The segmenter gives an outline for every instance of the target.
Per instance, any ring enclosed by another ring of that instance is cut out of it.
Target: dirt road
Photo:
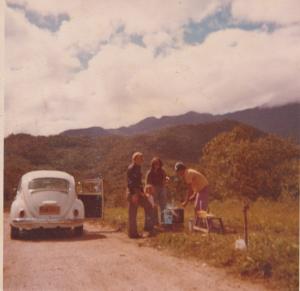
[[[221,270],[208,267],[202,262],[196,263],[172,257],[149,247],[139,247],[139,241],[129,240],[124,233],[115,233],[96,227],[89,223],[85,224],[85,233],[83,237],[77,238],[63,234],[54,239],[52,235],[48,233],[21,240],[10,240],[9,235],[8,217],[6,213],[4,220],[4,290],[110,290],[170,290],[174,291],[179,290],[252,290],[265,290],[262,286],[256,285],[233,278]]]

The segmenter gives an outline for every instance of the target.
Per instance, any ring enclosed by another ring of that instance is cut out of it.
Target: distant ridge
[[[90,128],[77,129],[73,129],[67,130],[60,134],[70,136],[90,136],[88,137],[97,136],[103,136],[110,135],[111,133],[101,127],[88,127]]]
[[[292,103],[286,105],[274,107],[265,107],[249,109],[232,113],[226,114],[220,117],[231,119],[250,125],[259,129],[266,132],[276,134],[286,138],[289,137],[293,138],[300,142],[300,103]]]
[[[62,132],[61,135],[74,136],[95,136],[118,135],[131,135],[147,133],[160,129],[172,126],[190,124],[198,124],[224,120],[225,119],[230,119],[247,124],[269,133],[277,134],[283,137],[289,137],[293,138],[298,142],[300,142],[300,103],[292,103],[290,104],[268,108],[266,107],[258,107],[220,115],[214,115],[207,113],[199,113],[191,111],[181,115],[173,116],[163,116],[160,118],[152,117],[148,117],[133,125],[126,127],[122,127],[115,129],[105,129],[101,127],[94,127],[83,129],[73,129]]]
[[[159,129],[171,126],[178,125],[191,124],[195,124],[211,122],[216,121],[213,115],[204,113],[199,113],[191,111],[184,114],[175,116],[163,116],[160,118],[153,117],[149,117],[135,124],[128,127],[123,127],[116,129],[112,129],[108,130],[112,133],[119,134],[131,135],[136,134],[147,133]]]

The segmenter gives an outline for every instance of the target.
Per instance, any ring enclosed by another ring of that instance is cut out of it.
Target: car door
[[[83,202],[85,210],[85,217],[88,218],[103,218],[104,216],[104,201],[103,184],[103,180],[100,178],[96,178],[92,179],[86,179],[82,180],[77,183],[77,194],[79,199]]]

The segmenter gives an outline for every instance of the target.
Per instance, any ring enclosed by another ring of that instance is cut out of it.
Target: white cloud
[[[194,109],[201,112],[207,111],[220,112],[225,112],[262,104],[267,102],[276,103],[291,101],[299,99],[300,88],[297,75],[300,65],[300,53],[298,49],[300,44],[300,39],[297,33],[299,28],[283,29],[271,35],[261,32],[246,32],[238,29],[234,30],[221,31],[210,36],[203,45],[185,47],[181,50],[175,50],[169,56],[150,63],[141,74],[137,74],[134,83],[141,90],[132,92],[144,100],[148,99],[150,90],[153,103],[164,104],[163,108],[155,109],[162,114],[170,112],[182,112],[188,109]],[[236,45],[232,46],[235,41]]]
[[[8,36],[6,39],[6,55],[5,64],[6,68],[5,101],[5,105],[6,123],[8,127],[12,124],[18,124],[18,126],[12,127],[18,129],[23,122],[22,131],[27,125],[29,130],[40,132],[42,124],[40,123],[41,117],[53,99],[59,97],[61,93],[60,87],[72,77],[72,70],[80,66],[78,59],[71,56],[55,43],[55,39],[51,33],[39,29],[26,21],[23,15],[7,8],[6,15],[6,32]],[[34,127],[24,121],[28,118],[29,122],[34,123]]]
[[[300,23],[300,0],[253,0],[249,1],[239,0],[233,0],[232,5],[232,12],[233,16],[241,20],[247,21],[260,22],[262,21],[273,22],[280,24]]]
[[[55,134],[66,129],[93,126],[114,127],[131,124],[151,115],[159,116],[183,113],[189,110],[218,113],[236,110],[266,103],[276,104],[299,99],[300,87],[297,79],[300,66],[300,25],[293,25],[268,33],[264,31],[247,31],[236,29],[228,29],[210,34],[203,44],[191,46],[183,42],[183,25],[192,20],[199,21],[220,7],[220,1],[171,1],[131,1],[131,5],[124,1],[88,1],[89,6],[80,1],[60,1],[59,6],[52,1],[8,1],[21,4],[44,15],[66,13],[70,16],[70,21],[63,22],[60,30],[55,33],[41,29],[29,23],[21,10],[6,8],[6,90],[5,95],[6,133],[15,132],[30,132],[34,134]],[[83,50],[93,55],[87,68],[80,68],[80,64],[76,55]],[[130,35],[139,35],[143,37],[144,47],[130,43]],[[273,18],[282,24],[285,16],[273,14]],[[158,48],[164,48],[164,53],[154,55]],[[237,15],[237,6],[233,6],[233,10]]]
[[[178,37],[178,30],[185,24],[192,20],[199,21],[216,10],[223,5],[224,1],[218,0],[179,0],[181,1],[168,0],[162,1],[158,0],[146,1],[134,0],[126,1],[114,0],[108,1],[90,0],[86,1],[74,0],[61,0],[58,5],[56,1],[22,0],[7,0],[11,4],[17,4],[25,6],[27,10],[32,10],[43,15],[65,13],[69,15],[70,21],[63,22],[61,27],[57,34],[57,42],[66,49],[72,49],[74,54],[78,48],[85,50],[92,51],[96,50],[100,41],[106,41],[120,26],[124,26],[127,34],[140,34],[161,40],[161,44],[171,37]],[[166,36],[162,39],[162,35]]]
[[[155,58],[147,49],[132,45],[128,45],[124,47],[108,46],[94,58],[88,70],[81,73],[71,86],[76,88],[78,84],[83,84],[84,91],[80,95],[86,94],[90,103],[85,105],[91,120],[99,120],[98,125],[101,119],[110,121],[109,126],[117,126],[123,123],[131,123],[150,115],[177,114],[189,110],[206,111],[218,113],[269,103],[282,103],[295,100],[299,97],[300,90],[297,73],[300,65],[300,53],[298,49],[300,41],[295,28],[280,30],[270,35],[264,32],[246,32],[238,29],[219,32],[211,35],[203,45],[193,46],[186,46],[179,50],[174,49],[168,56]],[[235,41],[236,45],[232,46]]]

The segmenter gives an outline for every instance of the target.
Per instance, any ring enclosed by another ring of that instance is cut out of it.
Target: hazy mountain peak
[[[247,109],[220,115],[213,115],[209,113],[198,113],[194,111],[189,111],[183,114],[175,116],[162,116],[159,118],[152,116],[146,118],[128,127],[122,127],[115,129],[105,129],[101,127],[92,127],[84,129],[73,129],[65,131],[60,134],[72,136],[102,136],[114,134],[123,135],[132,135],[151,132],[160,129],[173,126],[189,124],[197,124],[218,121],[225,119],[235,120],[250,125],[266,132],[274,133],[286,137],[293,137],[300,142],[300,103],[292,103],[280,106],[265,106]]]
[[[109,135],[110,133],[105,129],[101,127],[97,127],[96,126],[92,127],[79,129],[73,129],[67,130],[59,134],[62,134],[60,135],[75,136],[100,136]]]

